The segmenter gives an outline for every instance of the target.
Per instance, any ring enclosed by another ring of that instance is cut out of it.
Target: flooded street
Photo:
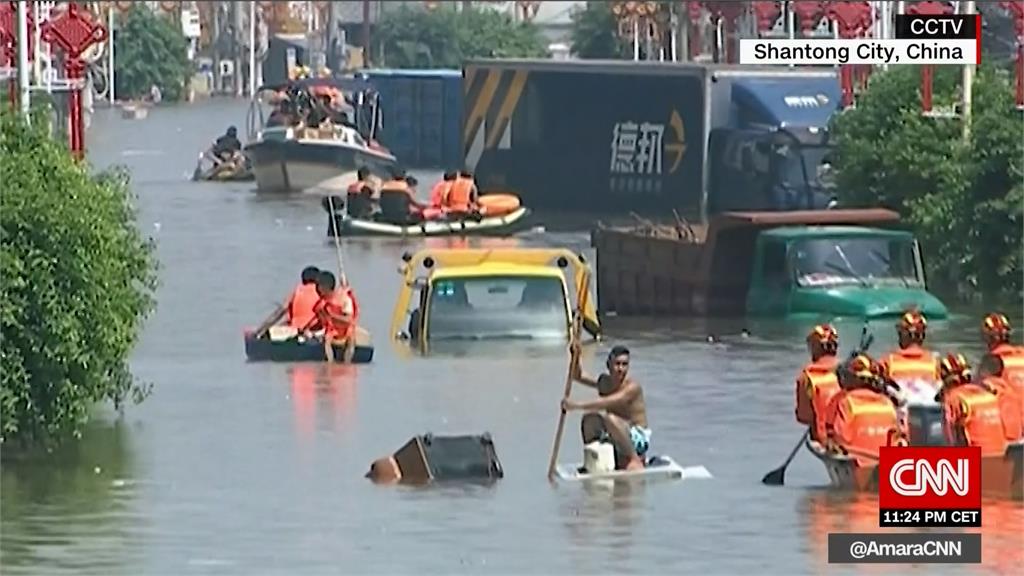
[[[153,385],[153,395],[120,418],[102,411],[78,444],[50,455],[4,459],[2,475],[2,562],[4,574],[443,574],[524,573],[564,574],[739,573],[811,574],[843,569],[825,565],[827,532],[878,531],[876,499],[829,493],[824,467],[806,451],[798,455],[780,489],[760,485],[762,475],[780,464],[803,432],[793,419],[793,380],[807,357],[802,338],[809,325],[750,322],[751,338],[740,338],[741,322],[677,321],[671,329],[609,322],[607,342],[585,347],[585,369],[596,370],[610,345],[622,342],[633,350],[633,374],[645,388],[655,452],[670,454],[682,465],[705,465],[715,479],[604,488],[549,484],[545,477],[567,366],[565,347],[456,350],[421,358],[389,342],[387,328],[398,291],[400,254],[423,245],[386,240],[345,241],[345,267],[360,299],[362,321],[377,345],[374,363],[360,367],[246,363],[241,331],[260,322],[292,288],[304,264],[335,268],[335,250],[325,237],[326,216],[316,198],[262,199],[251,192],[252,183],[209,184],[188,182],[198,153],[231,122],[244,132],[245,104],[220,101],[188,107],[156,109],[143,121],[125,121],[112,111],[98,111],[89,134],[89,157],[96,167],[125,163],[131,170],[141,209],[140,226],[157,241],[161,267],[158,306],[133,357],[136,377]],[[506,478],[494,486],[421,489],[378,487],[362,477],[371,461],[426,433],[492,433]],[[984,508],[984,566],[948,568],[1008,574],[1024,564],[1024,511],[1021,504],[995,503]],[[932,325],[929,343],[942,351],[955,347],[975,359],[980,351],[977,310]],[[527,235],[521,243],[565,246],[592,254],[588,233]],[[578,413],[568,419],[560,461],[581,459]],[[875,354],[895,344],[892,321],[876,325]],[[839,325],[843,355],[857,342],[860,323]],[[890,566],[900,573],[944,570]],[[417,174],[426,190],[437,174]],[[722,344],[707,344],[708,333],[720,334]]]

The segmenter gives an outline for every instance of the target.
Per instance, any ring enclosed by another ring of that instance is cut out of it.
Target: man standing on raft
[[[562,409],[566,411],[579,410],[587,411],[581,420],[581,431],[584,445],[595,441],[610,440],[615,447],[617,468],[628,470],[644,469],[644,457],[649,449],[651,432],[648,426],[643,389],[628,375],[630,351],[622,345],[611,348],[606,363],[608,372],[593,379],[583,373],[578,363],[572,367],[573,380],[597,390],[600,398],[591,402],[575,403],[565,398],[562,402]]]

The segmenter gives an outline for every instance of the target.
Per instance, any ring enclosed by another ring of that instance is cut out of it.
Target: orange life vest
[[[842,390],[833,397],[833,408],[826,426],[830,443],[857,459],[862,464],[869,464],[877,462],[881,447],[889,444],[894,432],[899,429],[899,425],[896,410],[889,398],[885,395],[870,389],[860,388],[851,390]]]
[[[290,326],[300,330],[308,326],[315,319],[316,314],[314,310],[320,298],[314,283],[308,284],[301,284],[295,288],[288,302],[288,322]]]
[[[1003,378],[990,376],[984,379],[983,384],[995,393],[999,402],[999,406],[1002,419],[1005,438],[1010,442],[1015,442],[1024,438],[1024,400],[1015,387]]]
[[[903,388],[905,392],[912,394],[923,392],[919,389],[921,381],[926,382],[934,388],[938,388],[939,374],[939,360],[928,351],[920,346],[912,345],[907,348],[897,350],[887,355],[883,361],[888,376]],[[928,390],[929,394],[934,394],[935,390]]]
[[[1003,372],[1000,376],[1010,384],[1015,387],[1019,395],[1024,396],[1024,347],[1016,346],[1006,343],[997,346],[989,352],[1000,357],[1003,363]]]
[[[999,403],[997,396],[980,386],[973,384],[962,384],[946,391],[943,395],[943,406],[945,417],[945,428],[947,440],[954,445],[979,446],[983,455],[1004,454],[1007,446]]]
[[[797,379],[795,416],[797,421],[811,426],[812,439],[821,442],[825,437],[824,420],[829,402],[834,394],[839,391],[838,381],[835,372],[835,366],[837,361],[835,356],[825,356],[808,364]]]
[[[453,183],[448,194],[446,206],[451,210],[465,212],[471,208],[472,192],[474,184],[472,178],[466,178],[459,176]]]
[[[447,198],[455,181],[448,181],[442,180],[433,187],[430,194],[430,206],[436,208],[440,208],[446,205]]]
[[[326,334],[337,337],[348,337],[353,333],[355,325],[355,301],[348,296],[352,293],[346,289],[342,289],[326,298],[322,298],[318,304],[317,311]],[[352,313],[352,320],[348,322],[338,320],[333,317],[345,314],[346,298],[351,305]]]

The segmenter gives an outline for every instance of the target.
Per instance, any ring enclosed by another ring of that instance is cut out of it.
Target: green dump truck
[[[927,291],[920,246],[911,233],[891,228],[898,220],[898,214],[885,209],[777,212],[726,212],[711,218],[707,226],[691,226],[681,220],[673,227],[644,224],[628,227],[599,227],[592,232],[592,244],[597,250],[598,305],[601,315],[720,316],[740,315],[763,316],[850,316],[868,319],[896,316],[909,307],[918,307],[928,318],[944,318],[949,314],[943,303]]]

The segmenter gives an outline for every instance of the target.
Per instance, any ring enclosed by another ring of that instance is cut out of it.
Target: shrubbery
[[[836,117],[834,129],[838,140],[837,181],[847,201],[859,205],[880,205],[899,211],[915,230],[924,246],[926,261],[934,278],[988,298],[1013,297],[1019,301],[1022,288],[1022,250],[1024,226],[1024,139],[1021,134],[1022,113],[1014,108],[1012,77],[1007,71],[988,66],[980,67],[975,78],[973,96],[973,120],[970,141],[961,138],[962,123],[958,118],[931,118],[922,116],[919,95],[920,72],[918,67],[896,66],[886,72],[876,71],[865,93],[858,98],[856,107]],[[934,101],[937,107],[959,102],[960,68],[935,66]]]
[[[443,6],[433,10],[413,9],[404,6],[396,10],[384,13],[378,26],[378,38],[383,48],[384,65],[393,68],[440,68],[459,69],[466,58],[517,58],[544,57],[547,53],[545,42],[535,25],[528,23],[516,23],[506,14],[490,9],[474,9],[459,11]]]
[[[31,127],[6,111],[0,114],[0,236],[0,402],[3,440],[57,438],[77,432],[95,402],[111,401],[118,405],[131,393],[142,394],[133,384],[127,361],[146,314],[152,309],[156,277],[156,263],[151,245],[138,231],[126,175],[118,171],[91,177],[87,166],[73,161],[66,148],[49,137],[39,116]]]
[[[188,42],[179,24],[162,14],[156,14],[146,6],[136,6],[128,12],[123,23],[115,35],[115,78],[116,94],[119,99],[137,99],[148,95],[152,85],[158,86],[164,99],[171,101],[178,100],[183,96],[185,84],[191,71],[187,50]]]

